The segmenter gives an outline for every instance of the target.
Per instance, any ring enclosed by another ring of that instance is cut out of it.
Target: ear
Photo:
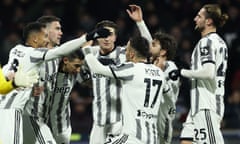
[[[69,60],[67,57],[63,57],[63,63],[66,64],[70,61]]]
[[[161,55],[166,55],[167,51],[165,49],[161,49],[159,53]]]
[[[135,56],[135,52],[136,51],[132,50],[130,52],[130,57],[133,59]]]
[[[211,18],[207,18],[206,20],[206,24],[209,25],[210,25],[214,22],[213,21]]]
[[[35,33],[29,36],[31,37],[33,42],[36,43],[37,43],[38,39],[38,37]]]

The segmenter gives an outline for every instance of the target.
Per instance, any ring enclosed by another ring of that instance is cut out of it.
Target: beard
[[[194,29],[200,32],[202,32],[204,29],[204,27],[199,27],[197,24]]]

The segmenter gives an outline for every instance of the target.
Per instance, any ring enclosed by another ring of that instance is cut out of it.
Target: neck
[[[147,63],[147,59],[145,58],[136,58],[136,57],[132,59],[132,62],[136,63],[141,62]]]
[[[51,49],[55,46],[53,45],[49,43],[48,43],[47,48],[49,49]]]
[[[101,49],[100,47],[100,54],[103,55],[107,55],[111,52],[113,51],[114,47],[111,49]]]
[[[208,28],[201,32],[201,36],[203,37],[210,33],[216,32],[216,28],[212,27],[210,28]]]
[[[33,48],[37,48],[37,45],[33,42],[26,42],[25,45],[28,46],[32,47]]]

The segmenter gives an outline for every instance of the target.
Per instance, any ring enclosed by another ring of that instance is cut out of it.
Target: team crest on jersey
[[[205,47],[200,48],[200,50],[201,56],[205,56],[209,54],[209,47],[207,46]]]

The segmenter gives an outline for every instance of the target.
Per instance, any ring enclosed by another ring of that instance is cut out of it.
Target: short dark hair
[[[117,24],[112,21],[108,20],[102,20],[104,21],[100,21],[100,22],[96,24],[95,28],[109,27],[113,28],[114,29],[116,34],[118,33],[118,28]]]
[[[61,19],[55,16],[49,15],[44,15],[46,16],[41,16],[41,17],[37,19],[37,21],[44,24],[48,24],[52,22],[56,21],[60,22],[61,20]]]
[[[177,48],[177,43],[175,39],[175,38],[170,35],[166,33],[160,32],[156,32],[153,37],[153,39],[155,39],[159,41],[162,49],[166,50],[166,54],[167,60],[173,60],[175,57],[176,52]]]
[[[224,13],[223,15],[220,7],[218,4],[207,4],[202,7],[204,8],[206,12],[205,17],[207,18],[211,18],[213,21],[213,25],[217,27],[222,27],[226,22],[228,18],[228,15]]]
[[[31,33],[36,32],[41,32],[43,28],[47,27],[43,24],[38,22],[31,22],[27,24],[23,29],[23,42],[26,43],[26,42],[29,37]]]
[[[69,55],[67,56],[69,60],[73,60],[77,58],[80,58],[78,59],[83,60],[84,59],[84,55],[81,49],[76,51],[75,51]]]
[[[150,50],[150,46],[148,40],[145,38],[140,36],[136,36],[131,38],[130,39],[130,46],[137,52],[139,56],[145,58],[149,58],[151,55]]]

